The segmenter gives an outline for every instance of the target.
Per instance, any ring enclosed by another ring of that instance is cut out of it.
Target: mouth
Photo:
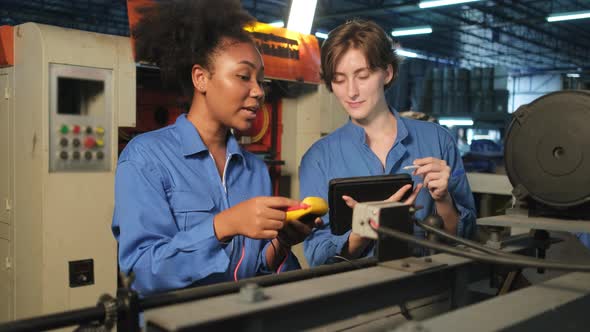
[[[254,119],[256,118],[256,114],[259,110],[261,108],[257,105],[254,105],[250,106],[245,106],[240,109],[246,111],[248,115],[248,119]]]
[[[350,108],[358,108],[365,102],[363,101],[353,102],[351,101],[347,101],[347,106],[348,104]]]

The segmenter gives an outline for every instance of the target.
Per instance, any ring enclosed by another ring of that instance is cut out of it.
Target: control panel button
[[[59,157],[63,160],[67,160],[68,158],[68,152],[66,151],[61,151],[59,156],[61,156]]]
[[[79,139],[78,138],[74,138],[72,141],[72,145],[75,147],[79,147],[81,143]]]
[[[96,143],[96,140],[92,137],[87,137],[84,141],[84,146],[89,149],[95,147]]]
[[[102,139],[96,139],[96,146],[100,148],[104,146],[104,140]]]
[[[93,128],[91,126],[87,126],[86,129],[86,134],[92,134],[93,132]]]
[[[96,158],[99,160],[103,160],[104,158],[104,152],[102,151],[98,151],[96,154]]]
[[[84,154],[84,158],[87,160],[91,160],[92,158],[92,152],[90,151],[86,151]]]
[[[99,126],[95,128],[95,133],[98,135],[103,135],[105,131],[106,130],[102,127]]]
[[[68,133],[69,131],[69,126],[65,124],[63,124],[60,128],[59,130],[61,134],[65,134],[64,135]]]
[[[81,155],[80,156],[80,152],[78,151],[74,151],[72,155],[72,158],[75,160],[79,160]]]
[[[74,125],[72,129],[72,132],[77,135],[78,134],[80,133],[81,129],[82,128],[78,125]]]
[[[64,137],[60,139],[60,143],[59,144],[63,147],[67,147],[69,142],[68,143],[68,139]]]

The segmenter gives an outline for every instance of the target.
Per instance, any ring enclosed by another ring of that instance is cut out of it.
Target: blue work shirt
[[[459,213],[458,235],[469,238],[474,230],[476,216],[474,200],[466,177],[461,158],[453,138],[449,132],[437,124],[400,117],[396,111],[392,111],[397,120],[397,136],[393,146],[387,155],[385,169],[379,159],[368,146],[364,129],[351,121],[313,144],[303,157],[299,170],[300,188],[300,197],[317,196],[327,199],[330,179],[362,176],[407,173],[412,173],[401,168],[412,164],[415,159],[430,157],[445,160],[450,167],[452,176],[449,180],[448,190]],[[330,231],[328,214],[323,219],[325,226],[316,230],[304,241],[304,252],[310,266],[322,265],[335,255],[340,255],[343,247],[348,239],[350,231],[340,236],[334,235]],[[418,194],[415,205],[425,207],[415,214],[419,220],[434,212],[434,201],[426,188]],[[412,176],[415,184],[423,181],[422,176]],[[415,233],[420,236],[425,235],[421,229],[415,226]]]
[[[590,233],[577,233],[575,234],[582,244],[586,247],[590,249]]]
[[[235,267],[240,264],[236,274],[239,279],[270,273],[265,256],[271,241],[254,239],[235,235],[229,243],[221,243],[215,236],[213,225],[214,216],[224,210],[253,197],[271,195],[271,185],[268,171],[263,161],[241,148],[233,135],[228,135],[226,164],[223,179],[219,174],[214,161],[194,125],[182,114],[173,125],[135,137],[126,147],[119,158],[115,181],[115,207],[112,225],[112,231],[119,244],[119,263],[124,274],[133,271],[136,277],[133,287],[143,296],[152,293],[192,286],[234,280]],[[290,254],[281,271],[295,269],[300,267],[296,257]]]

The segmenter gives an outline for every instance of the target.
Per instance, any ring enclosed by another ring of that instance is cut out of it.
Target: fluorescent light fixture
[[[317,0],[292,0],[291,8],[287,25],[287,29],[299,32],[305,34],[310,34],[317,3]]]
[[[468,118],[440,118],[438,121],[440,125],[443,125],[448,127],[457,126],[472,126],[474,123],[472,119]]]
[[[573,12],[555,13],[551,14],[546,18],[548,22],[554,22],[559,21],[572,20],[590,18],[590,11],[576,11],[578,12]]]
[[[419,8],[430,8],[443,6],[452,5],[471,2],[476,2],[481,0],[434,0],[432,1],[422,1],[418,3]]]
[[[418,54],[414,52],[408,51],[401,49],[396,49],[396,54],[400,55],[401,56],[412,58],[417,58],[418,56]]]
[[[284,21],[280,20],[278,21],[277,21],[269,23],[269,25],[273,26],[274,27],[279,27],[281,28],[285,26]]]
[[[580,76],[580,74],[578,73],[567,73],[566,76],[572,78],[579,78]]]
[[[320,31],[316,32],[315,31],[315,35],[317,38],[326,39],[328,38],[328,33],[318,32]]]
[[[432,28],[429,26],[419,26],[417,27],[413,27],[394,29],[391,33],[394,37],[412,35],[423,34],[427,34],[432,33]]]

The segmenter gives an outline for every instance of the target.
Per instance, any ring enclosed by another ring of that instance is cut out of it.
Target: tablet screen
[[[361,177],[339,178],[332,179],[329,183],[329,194],[328,199],[329,207],[330,227],[333,234],[341,235],[351,229],[352,223],[352,209],[348,207],[342,198],[343,194],[349,196],[359,202],[378,201],[387,199],[405,185],[409,184],[413,185],[412,177],[408,174],[393,174],[391,175],[367,176]],[[411,195],[412,191],[408,189],[402,200],[404,200]]]

